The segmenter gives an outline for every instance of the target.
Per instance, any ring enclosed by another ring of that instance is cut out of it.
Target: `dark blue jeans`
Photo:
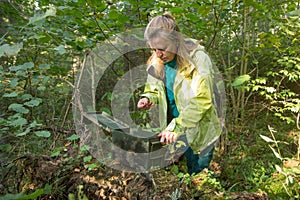
[[[186,136],[180,136],[177,142],[182,142],[186,145],[179,145],[179,148],[175,150],[177,152],[173,153],[171,157],[175,160],[182,156],[184,154],[186,158],[186,163],[188,170],[188,172],[190,175],[194,173],[196,174],[202,171],[203,169],[208,168],[212,159],[215,147],[216,142],[214,142],[208,146],[208,147],[203,150],[202,150],[200,154],[195,154],[189,145]],[[169,156],[165,156],[168,157],[170,157]]]
[[[194,173],[196,174],[202,171],[203,169],[208,168],[213,156],[214,148],[214,147],[206,153],[204,155],[194,154],[193,150],[189,147],[188,147],[184,154],[186,158],[186,163],[188,168],[188,172],[190,175]]]

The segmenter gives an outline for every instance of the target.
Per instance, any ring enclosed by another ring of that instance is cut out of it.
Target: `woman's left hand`
[[[176,141],[177,137],[175,133],[167,130],[162,131],[158,136],[159,138],[160,136],[160,142],[166,144],[172,143]]]

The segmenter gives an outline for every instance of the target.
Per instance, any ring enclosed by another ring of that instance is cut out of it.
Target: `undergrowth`
[[[255,118],[256,123],[250,123],[239,132],[228,132],[225,149],[216,148],[215,154],[209,169],[195,175],[188,175],[184,158],[178,162],[155,173],[162,175],[162,179],[172,178],[178,181],[173,183],[172,190],[168,185],[164,189],[156,190],[156,195],[166,193],[167,198],[174,199],[201,198],[210,199],[249,199],[253,198],[260,199],[299,199],[300,184],[299,175],[300,174],[299,161],[297,156],[299,131],[292,125],[288,126],[279,120],[270,116],[258,123],[259,119]],[[1,154],[7,157],[1,161],[1,181],[0,185],[1,199],[28,199],[32,198],[43,199],[47,197],[54,197],[74,199],[80,194],[84,194],[82,199],[91,198],[89,192],[94,186],[90,183],[86,185],[79,175],[91,176],[98,173],[100,179],[99,171],[105,171],[109,170],[90,156],[87,150],[78,146],[78,137],[71,134],[67,135],[55,133],[57,141],[36,139],[29,135],[19,140],[11,140],[9,149],[1,148]],[[133,180],[137,181],[136,175],[131,175]],[[139,185],[131,184],[132,189]],[[267,125],[268,120],[271,125]]]

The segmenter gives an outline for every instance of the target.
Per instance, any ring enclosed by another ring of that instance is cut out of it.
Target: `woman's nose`
[[[158,50],[155,50],[157,57],[161,57],[162,55],[162,51],[157,49]]]

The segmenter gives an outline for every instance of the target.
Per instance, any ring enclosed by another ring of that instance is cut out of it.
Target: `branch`
[[[299,120],[300,118],[300,113],[298,113],[297,118],[297,129],[299,129],[300,130]],[[299,145],[299,147],[300,147],[300,146]]]
[[[103,35],[104,37],[109,43],[112,47],[116,49],[118,53],[119,53],[125,57],[131,64],[135,65],[125,54],[123,55],[123,53],[110,41],[108,36],[105,33],[99,24],[96,18],[95,13],[95,11],[93,15],[93,20],[94,20],[98,28]],[[112,31],[103,21],[102,23],[111,31]],[[120,40],[123,40],[123,38],[119,38],[117,35],[116,38],[117,36]],[[86,1],[85,1],[87,5],[90,4]],[[107,9],[108,6],[102,11],[102,12],[106,9]]]

